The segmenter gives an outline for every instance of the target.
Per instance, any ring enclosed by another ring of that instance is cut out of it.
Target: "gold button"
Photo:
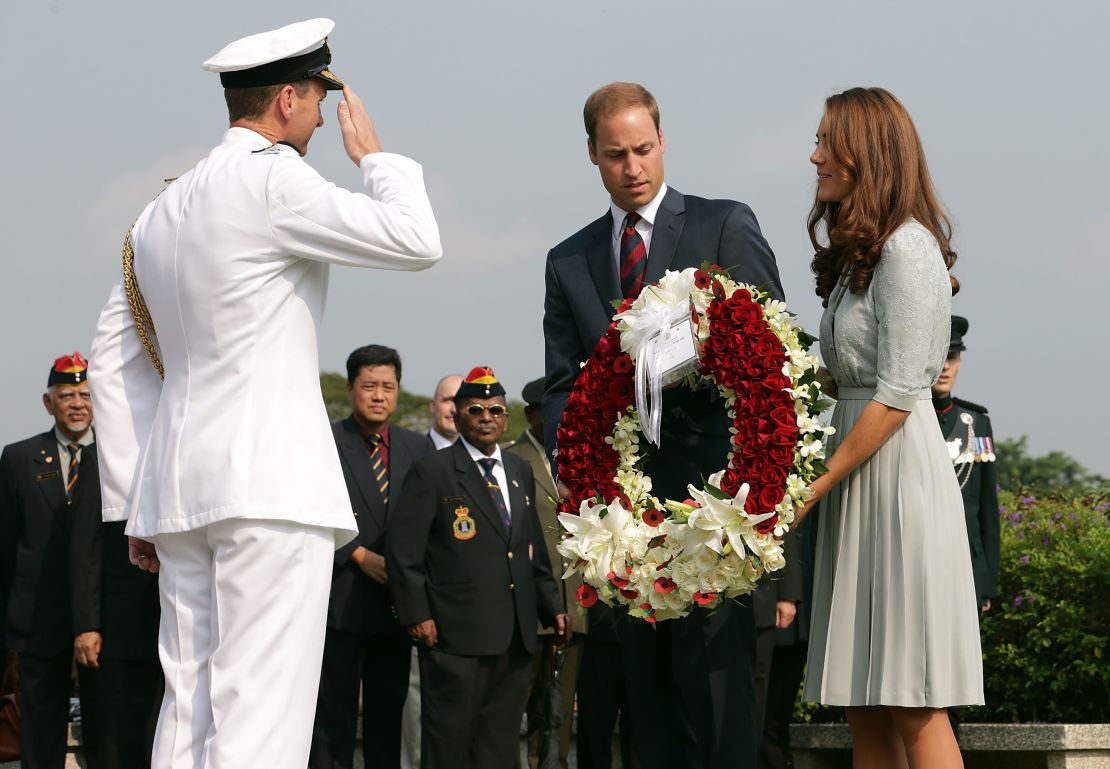
[[[508,559],[512,559],[514,556],[513,552],[511,551],[510,550],[507,554]]]
[[[510,590],[514,590],[515,589],[515,585],[514,583],[510,583],[509,588]]]

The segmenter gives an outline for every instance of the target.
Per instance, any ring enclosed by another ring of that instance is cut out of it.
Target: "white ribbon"
[[[622,343],[630,333],[633,347],[630,352],[636,364],[636,404],[642,432],[647,440],[658,448],[660,444],[660,430],[662,407],[663,370],[662,355],[662,333],[676,322],[688,319],[690,310],[686,305],[670,306],[655,305],[644,308],[636,319],[635,328],[631,328],[622,335]]]

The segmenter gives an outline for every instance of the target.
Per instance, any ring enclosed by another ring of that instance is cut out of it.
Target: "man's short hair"
[[[640,84],[625,82],[615,82],[596,90],[586,101],[583,113],[585,127],[591,144],[595,143],[597,123],[603,118],[630,107],[643,107],[647,109],[652,118],[657,131],[660,125],[660,118],[658,104],[650,92]]]
[[[275,97],[286,84],[276,84],[263,86],[240,88],[224,88],[224,96],[229,114],[229,122],[233,123],[239,120],[254,120],[262,117]],[[310,80],[307,79],[288,84],[293,86],[298,96],[304,98],[310,88]]]
[[[353,384],[357,378],[362,368],[367,367],[390,365],[394,367],[398,382],[401,380],[402,368],[401,358],[395,349],[381,345],[367,345],[354,350],[349,356],[346,362],[347,378],[348,384]]]

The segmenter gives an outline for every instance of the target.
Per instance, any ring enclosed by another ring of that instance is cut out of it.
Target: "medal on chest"
[[[993,449],[993,439],[988,436],[976,436],[974,429],[974,417],[970,414],[965,412],[960,414],[959,419],[966,427],[966,438],[954,437],[947,444],[950,457],[954,464],[961,489],[967,484],[975,464],[985,462],[993,462],[997,459]]]

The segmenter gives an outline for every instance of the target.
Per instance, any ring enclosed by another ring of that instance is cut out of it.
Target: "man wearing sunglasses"
[[[498,443],[508,424],[504,389],[489,368],[476,368],[465,378],[455,397],[455,421],[461,439],[448,449],[426,455],[413,465],[402,486],[398,507],[404,513],[390,518],[386,549],[389,584],[400,621],[419,648],[422,710],[422,765],[423,769],[512,768],[539,621],[565,640],[572,633],[557,589],[535,507],[535,483],[530,464],[516,455],[501,452]]]

